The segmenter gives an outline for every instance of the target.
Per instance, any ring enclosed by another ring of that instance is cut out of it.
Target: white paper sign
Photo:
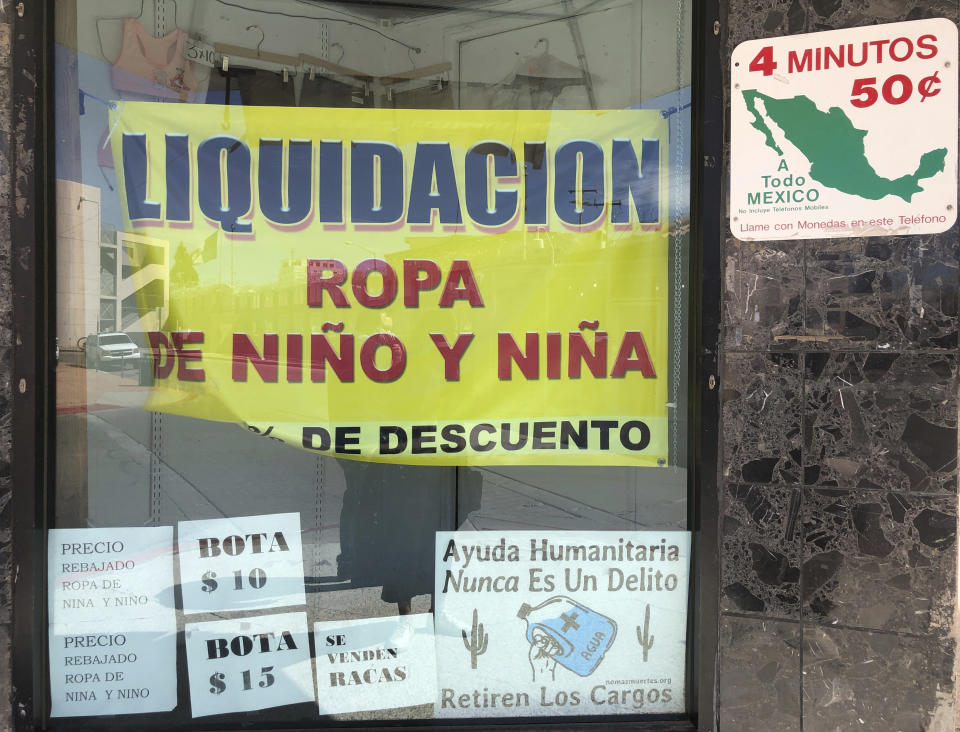
[[[434,713],[439,717],[652,714],[683,712],[690,535],[686,532],[437,532],[436,631],[438,687]]]
[[[216,63],[217,52],[214,46],[197,38],[187,36],[184,40],[184,57],[193,62],[210,67],[214,67]]]
[[[428,613],[393,617],[314,623],[314,640],[317,652],[317,696],[320,715],[384,709],[433,703],[436,691],[436,673],[434,647],[433,616]]]
[[[184,629],[192,712],[193,717],[269,708],[291,704],[315,701],[306,613],[285,613],[242,619],[187,624]]]
[[[134,623],[128,619],[118,628],[106,617],[102,623],[78,623],[50,626],[49,639],[51,713],[52,717],[128,714],[171,711],[177,703],[176,660],[176,622],[167,622],[158,617],[138,620],[139,630],[133,628]]]
[[[79,716],[170,711],[176,706],[176,619],[173,588],[173,527],[138,527],[103,529],[52,529],[48,535],[48,570],[49,646],[52,716]]]
[[[178,527],[178,543],[184,613],[239,610],[268,609],[305,604],[304,581],[299,514],[288,513],[234,518],[179,522]]]
[[[51,529],[48,534],[48,607],[50,623],[69,624],[86,621],[109,622],[114,628],[121,619],[163,616],[175,619],[172,548],[173,542],[173,527],[138,527],[102,529]]]
[[[738,45],[732,56],[730,226],[735,237],[746,240],[898,235],[943,232],[956,221],[957,191],[958,58],[956,25],[948,19],[929,19],[749,41]]]

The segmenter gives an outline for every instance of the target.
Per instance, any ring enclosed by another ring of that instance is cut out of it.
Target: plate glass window
[[[690,700],[687,368],[691,3],[647,0],[454,0],[434,4],[195,0],[61,0],[56,3],[56,472],[48,556],[50,727],[201,729],[209,724],[320,727],[363,721],[483,719],[642,719],[648,715],[686,716]]]

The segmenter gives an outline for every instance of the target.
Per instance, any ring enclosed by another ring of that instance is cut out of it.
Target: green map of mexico
[[[892,194],[909,203],[914,194],[924,191],[918,182],[944,172],[948,149],[944,147],[936,148],[922,154],[915,170],[893,179],[880,176],[866,157],[864,139],[869,131],[856,128],[843,110],[832,106],[827,113],[822,111],[804,94],[781,100],[754,90],[743,90],[742,94],[747,108],[752,117],[751,126],[764,135],[766,145],[782,156],[783,152],[775,140],[763,112],[758,108],[758,101],[762,103],[766,116],[779,127],[785,137],[810,163],[809,177],[827,187],[869,200],[878,200]]]
[[[745,40],[735,47],[730,62],[730,231],[741,241],[930,234],[947,231],[957,221],[958,93],[960,89],[957,24],[947,17],[923,19]]]

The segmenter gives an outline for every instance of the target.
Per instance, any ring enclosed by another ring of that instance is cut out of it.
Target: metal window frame
[[[52,502],[49,498],[55,474],[55,361],[53,357],[56,273],[55,269],[54,62],[54,0],[25,0],[9,10],[13,21],[12,66],[11,207],[10,211],[14,333],[11,422],[13,453],[11,465],[12,575],[11,685],[13,728],[19,732],[48,729],[46,531],[52,523]],[[693,534],[692,578],[688,636],[687,688],[691,696],[689,719],[630,720],[580,718],[546,723],[533,719],[529,723],[486,721],[451,724],[445,720],[343,725],[341,729],[388,729],[444,726],[461,730],[545,730],[582,729],[716,732],[717,726],[717,685],[719,669],[719,500],[718,477],[720,276],[723,233],[722,160],[723,120],[720,0],[701,0],[693,4],[692,112],[689,343],[688,525]],[[163,729],[165,715],[144,715],[142,728]],[[208,728],[229,729],[232,723],[214,722]]]

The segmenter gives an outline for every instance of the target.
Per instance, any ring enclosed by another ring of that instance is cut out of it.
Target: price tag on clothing
[[[184,613],[272,608],[305,604],[303,565],[299,514],[289,513],[233,518],[180,522],[178,526],[179,555]]]
[[[315,700],[306,617],[306,613],[285,613],[242,619],[185,624],[185,638],[192,713],[193,717],[242,711],[250,711]]]
[[[214,67],[217,53],[213,45],[196,38],[188,37],[184,39],[184,57],[190,61],[210,67]]]

